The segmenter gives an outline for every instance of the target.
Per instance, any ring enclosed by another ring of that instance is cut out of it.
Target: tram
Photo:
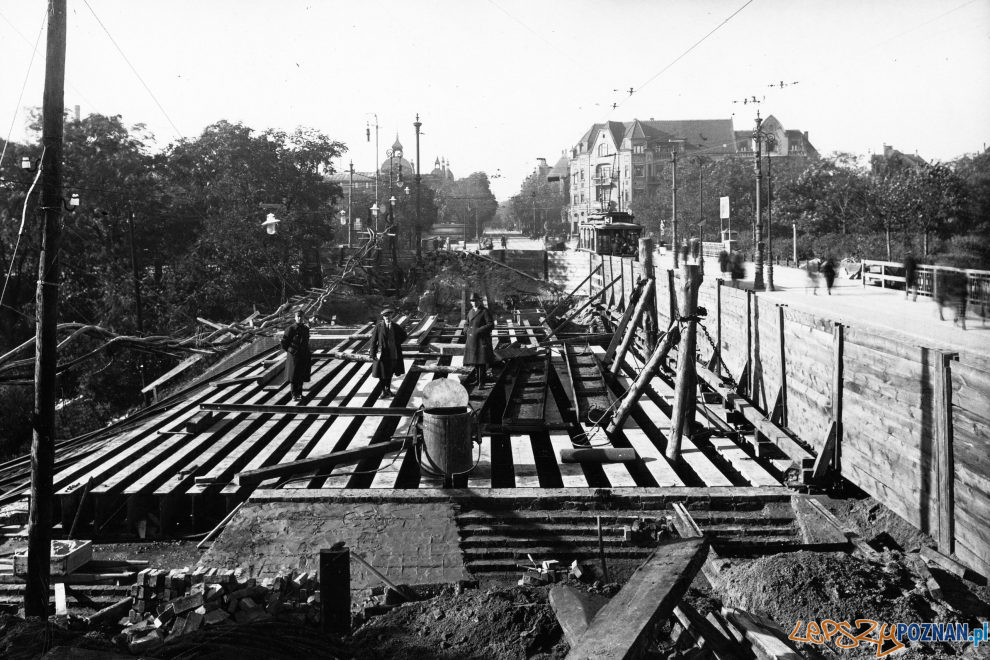
[[[643,230],[642,226],[634,222],[634,216],[630,213],[618,211],[605,211],[589,215],[587,221],[580,224],[578,228],[579,234],[577,249],[589,251],[601,255],[636,257],[638,253],[638,244]]]

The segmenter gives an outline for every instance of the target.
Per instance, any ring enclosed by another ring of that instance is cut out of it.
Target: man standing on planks
[[[285,332],[281,341],[281,347],[286,351],[285,374],[285,382],[290,385],[293,400],[297,401],[301,400],[303,383],[310,380],[311,370],[311,355],[309,343],[310,331],[306,324],[301,310],[296,310],[294,317],[295,321]]]
[[[401,375],[405,373],[402,349],[402,344],[408,336],[400,325],[392,322],[391,317],[393,313],[393,309],[387,308],[381,311],[381,321],[375,326],[372,336],[370,355],[374,360],[372,369],[374,376],[383,382],[383,398],[394,396],[391,386],[391,379],[393,375]]]
[[[476,382],[481,387],[485,387],[487,366],[494,362],[494,354],[491,341],[491,334],[495,324],[494,319],[490,311],[482,305],[482,299],[477,293],[473,293],[470,300],[471,307],[466,316],[466,339],[464,359],[465,366],[475,367],[475,372],[470,375],[467,382],[469,384]]]

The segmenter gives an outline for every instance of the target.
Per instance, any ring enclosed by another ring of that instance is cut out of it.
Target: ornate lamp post
[[[416,257],[418,261],[421,257],[421,229],[420,206],[421,174],[420,176],[420,141],[419,143],[421,123],[417,112],[414,124],[416,140],[415,190],[416,194],[415,201],[415,227]]]
[[[757,111],[753,136],[755,145],[754,154],[754,163],[756,184],[755,197],[755,216],[754,223],[755,235],[754,242],[755,257],[754,290],[762,290],[766,288],[764,281],[764,247],[761,199],[762,179],[761,160],[761,148],[763,141],[773,139],[772,135],[761,129],[762,120]],[[771,291],[773,286],[772,279],[772,265],[770,271],[770,285]]]

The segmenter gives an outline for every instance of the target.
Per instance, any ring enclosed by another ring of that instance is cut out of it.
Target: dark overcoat
[[[492,348],[491,335],[495,323],[492,314],[487,308],[480,307],[476,310],[472,309],[467,312],[465,353],[463,364],[468,365],[491,365],[494,361],[494,353]]]
[[[286,351],[285,378],[285,383],[300,383],[309,381],[311,374],[311,353],[309,343],[310,330],[308,326],[303,323],[293,323],[285,332],[281,341],[281,347]]]
[[[387,328],[383,321],[379,321],[376,325],[372,334],[370,354],[376,359],[373,365],[373,373],[375,377],[384,380],[390,379],[392,375],[401,375],[405,373],[402,349],[402,343],[407,338],[407,334],[399,324],[392,322]]]

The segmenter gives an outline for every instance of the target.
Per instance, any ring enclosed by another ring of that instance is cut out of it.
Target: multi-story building
[[[573,230],[591,214],[603,210],[628,211],[633,201],[644,196],[653,197],[666,182],[661,177],[665,163],[670,162],[672,151],[680,155],[702,155],[713,160],[752,153],[752,131],[734,131],[732,119],[692,120],[653,120],[648,121],[610,122],[594,124],[571,150],[569,162],[569,199],[568,216]],[[810,143],[806,132],[785,129],[775,117],[768,115],[761,128],[775,136],[770,156],[782,155],[815,158],[819,155]]]

